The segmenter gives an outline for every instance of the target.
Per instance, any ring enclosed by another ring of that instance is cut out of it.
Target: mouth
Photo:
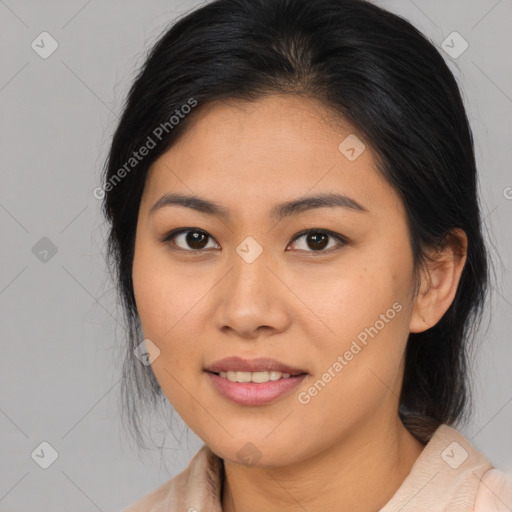
[[[227,377],[222,377],[220,373],[206,372],[206,374],[214,388],[221,396],[238,405],[253,406],[268,404],[284,397],[288,395],[307,378],[307,373],[302,373],[294,376],[282,377],[275,380],[269,380],[257,382],[252,380],[242,382],[229,380]],[[251,377],[256,373],[267,373],[265,372],[248,373]],[[233,372],[236,373],[245,373],[243,372]]]
[[[272,402],[289,394],[295,388],[306,379],[308,372],[271,358],[263,358],[248,360],[238,357],[230,357],[220,360],[204,369],[214,387],[222,396],[240,405],[260,405]]]
[[[235,371],[230,370],[228,371],[213,372],[207,371],[207,372],[228,380],[231,382],[246,383],[252,382],[253,383],[263,383],[285,379],[294,378],[308,374],[306,372],[296,373],[293,375],[287,372],[273,371],[247,372]]]

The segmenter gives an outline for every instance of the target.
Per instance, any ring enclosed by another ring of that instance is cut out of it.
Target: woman
[[[216,0],[182,18],[157,42],[133,85],[113,141],[105,173],[104,213],[111,224],[108,257],[116,276],[129,327],[123,396],[138,434],[137,402],[164,397],[204,443],[186,470],[126,510],[131,511],[172,510],[242,512],[265,510],[431,511],[511,510],[509,477],[491,465],[454,426],[468,416],[466,352],[483,307],[489,273],[476,188],[476,170],[471,133],[457,84],[437,50],[407,21],[363,0]]]

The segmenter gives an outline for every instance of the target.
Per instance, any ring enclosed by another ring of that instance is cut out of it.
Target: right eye
[[[208,249],[207,244],[208,239],[215,240],[206,232],[197,228],[180,228],[167,233],[161,240],[162,243],[167,243],[172,241],[172,245],[178,246],[178,250],[181,250],[191,252],[199,252],[205,249]]]

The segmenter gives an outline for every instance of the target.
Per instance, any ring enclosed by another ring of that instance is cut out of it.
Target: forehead
[[[372,210],[379,205],[385,209],[395,204],[399,198],[377,169],[371,148],[366,144],[356,160],[349,160],[345,151],[350,144],[343,141],[364,143],[350,126],[314,99],[295,96],[273,95],[251,102],[231,100],[205,105],[203,109],[195,112],[188,129],[174,145],[153,163],[146,179],[145,195],[151,197],[152,204],[164,193],[172,191],[196,194],[235,209],[244,204],[252,208],[273,199],[296,198],[311,193],[339,192],[352,197]],[[360,152],[363,146],[355,147]]]

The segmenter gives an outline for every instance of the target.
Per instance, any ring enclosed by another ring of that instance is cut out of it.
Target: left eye
[[[312,229],[301,233],[295,237],[293,243],[297,240],[305,239],[305,244],[302,245],[308,247],[312,250],[310,251],[307,249],[298,249],[301,250],[306,250],[307,252],[327,252],[337,245],[335,243],[329,247],[329,239],[333,239],[337,240],[339,245],[343,245],[347,242],[344,238],[337,234],[327,230],[316,230]],[[325,250],[327,246],[327,250]]]

